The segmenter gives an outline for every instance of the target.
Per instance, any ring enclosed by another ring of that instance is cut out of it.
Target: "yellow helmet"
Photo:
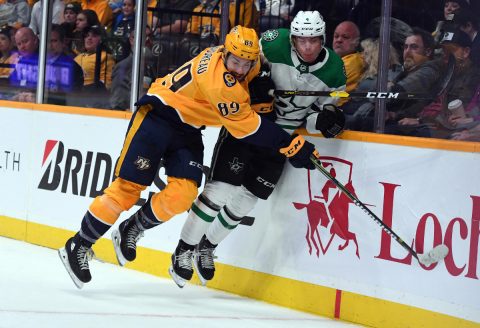
[[[238,57],[249,60],[257,60],[260,52],[259,41],[256,31],[253,29],[237,25],[226,35],[225,42],[225,49],[229,52]]]

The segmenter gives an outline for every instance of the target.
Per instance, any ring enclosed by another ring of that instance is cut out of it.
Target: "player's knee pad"
[[[153,212],[158,219],[165,222],[175,215],[186,211],[190,208],[198,193],[198,188],[196,182],[192,180],[172,177],[167,177],[167,184],[164,190],[154,195],[151,200],[151,204]]]
[[[202,196],[219,208],[223,207],[227,202],[228,198],[235,190],[240,187],[223,182],[217,181],[209,181],[205,186],[202,192]]]
[[[105,189],[103,195],[96,197],[90,206],[89,210],[94,216],[107,223],[112,224],[117,220],[122,211],[128,210],[138,201],[140,194],[146,187],[120,178],[118,178],[110,184],[110,186]]]
[[[242,186],[237,189],[229,199],[226,206],[231,213],[237,217],[240,218],[248,214],[254,207],[258,200],[258,197],[253,194],[243,186]]]

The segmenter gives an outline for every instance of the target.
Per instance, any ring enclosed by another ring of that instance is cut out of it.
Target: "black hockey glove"
[[[316,129],[322,132],[323,136],[326,138],[331,138],[335,137],[343,131],[345,124],[345,117],[343,111],[336,106],[332,104],[324,104],[322,110],[318,112],[318,114],[315,126]]]
[[[289,145],[280,149],[279,151],[288,158],[290,162],[295,168],[299,168],[314,169],[315,167],[310,158],[311,154],[319,158],[319,155],[315,148],[313,144],[307,141],[301,136],[297,134],[293,134],[291,138]]]
[[[251,102],[251,107],[259,114],[263,117],[271,121],[275,121],[276,117],[275,112],[273,108],[273,96],[269,94],[269,91],[275,89],[275,86],[271,78],[270,69],[267,64],[263,64],[260,69],[259,74],[252,79],[249,83],[249,90]]]
[[[266,103],[272,102],[274,98],[268,92],[275,89],[275,85],[271,77],[271,72],[268,64],[262,64],[259,72],[249,83],[249,89],[251,104]]]

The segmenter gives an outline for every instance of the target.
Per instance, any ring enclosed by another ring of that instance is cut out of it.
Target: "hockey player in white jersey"
[[[259,113],[272,117],[272,113],[276,114],[275,122],[292,134],[298,128],[304,125],[309,133],[322,133],[325,138],[336,137],[343,129],[345,119],[342,111],[335,106],[338,99],[327,97],[293,96],[272,98],[268,95],[269,89],[286,90],[341,91],[345,89],[346,79],[342,59],[331,50],[325,47],[325,23],[318,11],[300,11],[292,21],[290,29],[267,30],[262,36],[261,43],[264,60],[263,71],[249,85],[252,108],[257,108]],[[282,173],[285,162],[284,156],[272,149],[249,145],[234,138],[225,129],[221,130],[212,159],[211,171],[204,189],[192,206],[187,219],[183,227],[178,245],[172,257],[172,264],[169,273],[180,288],[193,276],[193,265],[203,285],[213,278],[215,270],[213,256],[216,247],[241,221],[254,207],[258,199],[267,199],[274,189]],[[274,111],[270,111],[272,102]]]

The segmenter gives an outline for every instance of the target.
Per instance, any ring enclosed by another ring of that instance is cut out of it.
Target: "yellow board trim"
[[[365,142],[384,144],[406,146],[418,148],[423,148],[444,150],[468,152],[480,152],[480,142],[472,142],[452,140],[429,138],[412,137],[384,134],[380,134],[369,132],[345,131],[335,138],[338,139]],[[322,137],[322,134],[311,134],[306,131],[307,130],[303,128],[295,131],[298,133],[308,136]]]
[[[256,299],[281,306],[330,318],[334,318],[337,289],[330,288],[223,264],[216,263],[216,278],[209,283],[208,287]],[[408,327],[436,328],[441,327],[478,328],[479,324],[474,322],[397,303],[348,292],[342,291],[341,297],[340,320],[346,321],[373,327],[403,328]],[[72,231],[4,216],[0,216],[0,235],[55,249],[63,247],[67,239],[75,234]],[[127,264],[128,268],[158,276],[168,278],[168,270],[171,254],[156,250],[139,247],[137,261]],[[116,264],[116,259],[110,240],[102,238],[94,246],[94,251],[97,257],[103,261]],[[195,275],[192,283],[199,284],[199,279]]]

